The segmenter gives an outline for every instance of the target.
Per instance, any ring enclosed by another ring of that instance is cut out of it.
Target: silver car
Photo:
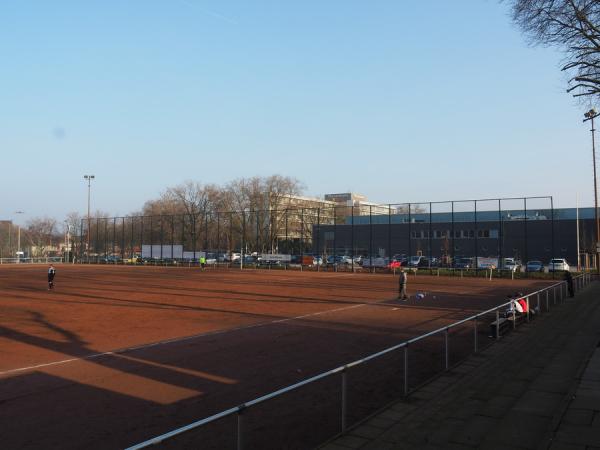
[[[526,267],[526,271],[529,272],[543,272],[544,270],[544,266],[542,262],[540,261],[534,260],[536,261],[531,261],[527,262]]]
[[[553,258],[550,262],[548,268],[550,272],[561,271],[568,271],[571,269],[570,268],[565,258]]]

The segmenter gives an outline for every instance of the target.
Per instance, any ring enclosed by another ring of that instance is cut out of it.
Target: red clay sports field
[[[201,270],[194,268],[58,265],[54,291],[47,291],[46,266],[0,266],[0,443],[6,449],[101,449],[124,448],[241,403],[503,303],[507,294],[516,291],[530,292],[548,285],[548,281],[419,276],[409,277],[409,293],[428,292],[423,300],[396,301],[398,278],[388,274],[367,274],[249,270]],[[248,412],[246,448],[312,448],[339,431],[339,380],[328,380],[266,403]],[[401,394],[400,354],[391,354],[349,374],[349,412],[351,420],[358,420]],[[162,448],[214,448],[234,448],[235,420],[228,419],[176,439]],[[412,385],[440,370],[439,342],[432,340],[414,351]],[[471,328],[450,337],[453,362],[472,349]],[[482,327],[482,343],[488,332]]]

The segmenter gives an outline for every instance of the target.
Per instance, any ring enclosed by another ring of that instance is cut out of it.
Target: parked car
[[[257,262],[257,257],[250,255],[244,255],[243,259],[243,263],[246,264],[256,264]],[[258,262],[261,264],[265,264],[267,261],[262,260]],[[238,258],[233,260],[239,262],[241,259],[242,258]]]
[[[562,258],[552,258],[548,266],[548,268],[549,272],[562,271],[569,271],[570,267],[567,262],[566,259]]]
[[[513,259],[509,259],[507,258],[504,262],[503,269],[509,271],[515,272],[520,268],[520,264],[514,260]]]
[[[129,264],[139,264],[143,263],[142,258],[139,256],[134,256],[130,258],[124,260],[124,263]]]
[[[402,267],[402,263],[399,261],[392,260],[388,265],[387,267],[390,269],[398,269]]]
[[[526,265],[526,272],[543,272],[544,270],[544,266],[542,262],[537,260],[533,260],[535,261],[528,261]]]
[[[221,257],[221,254],[218,258],[219,262],[233,262],[238,261],[242,258],[240,253],[234,253],[236,252],[232,253],[224,253]]]
[[[401,263],[402,265],[406,265],[406,264],[408,261],[408,257],[404,254],[396,254],[392,256],[392,261],[397,261]]]
[[[103,262],[107,264],[118,264],[122,262],[122,260],[120,256],[112,255],[110,255],[102,259],[102,263]]]
[[[473,260],[472,258],[468,258],[462,257],[464,258],[459,258],[455,259],[454,263],[454,267],[458,269],[469,269],[473,267]]]
[[[424,268],[431,267],[431,262],[429,258],[425,256],[412,256],[405,262],[400,262],[403,266]]]
[[[327,264],[332,265],[337,264],[341,265],[342,264],[352,264],[352,258],[346,255],[329,255],[327,258]]]
[[[277,260],[261,258],[257,259],[259,260],[255,260],[257,265],[260,267],[279,267],[285,265],[285,263],[281,261]],[[250,264],[250,263],[246,261],[247,256],[244,258],[245,264]],[[301,264],[298,261],[297,264]],[[254,257],[249,257],[252,258]]]

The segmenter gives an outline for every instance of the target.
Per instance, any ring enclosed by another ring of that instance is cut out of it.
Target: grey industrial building
[[[551,258],[566,258],[571,265],[577,265],[578,247],[581,264],[591,265],[595,251],[595,231],[594,208],[565,208],[561,209],[545,209],[526,212],[505,210],[494,211],[443,213],[405,213],[381,215],[351,215],[341,223],[313,226],[313,252],[340,255],[358,255],[389,256],[397,254],[430,256],[435,258],[478,257],[516,258],[524,263],[531,260],[539,260],[547,264]]]

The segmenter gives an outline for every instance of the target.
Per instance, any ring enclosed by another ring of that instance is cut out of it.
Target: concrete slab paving
[[[551,305],[551,311],[538,317],[530,324],[523,324],[487,348],[415,392],[369,418],[365,422],[321,447],[325,450],[359,449],[363,450],[412,449],[507,449],[600,450],[600,347],[600,283],[595,282],[579,292],[575,299],[563,304]]]

